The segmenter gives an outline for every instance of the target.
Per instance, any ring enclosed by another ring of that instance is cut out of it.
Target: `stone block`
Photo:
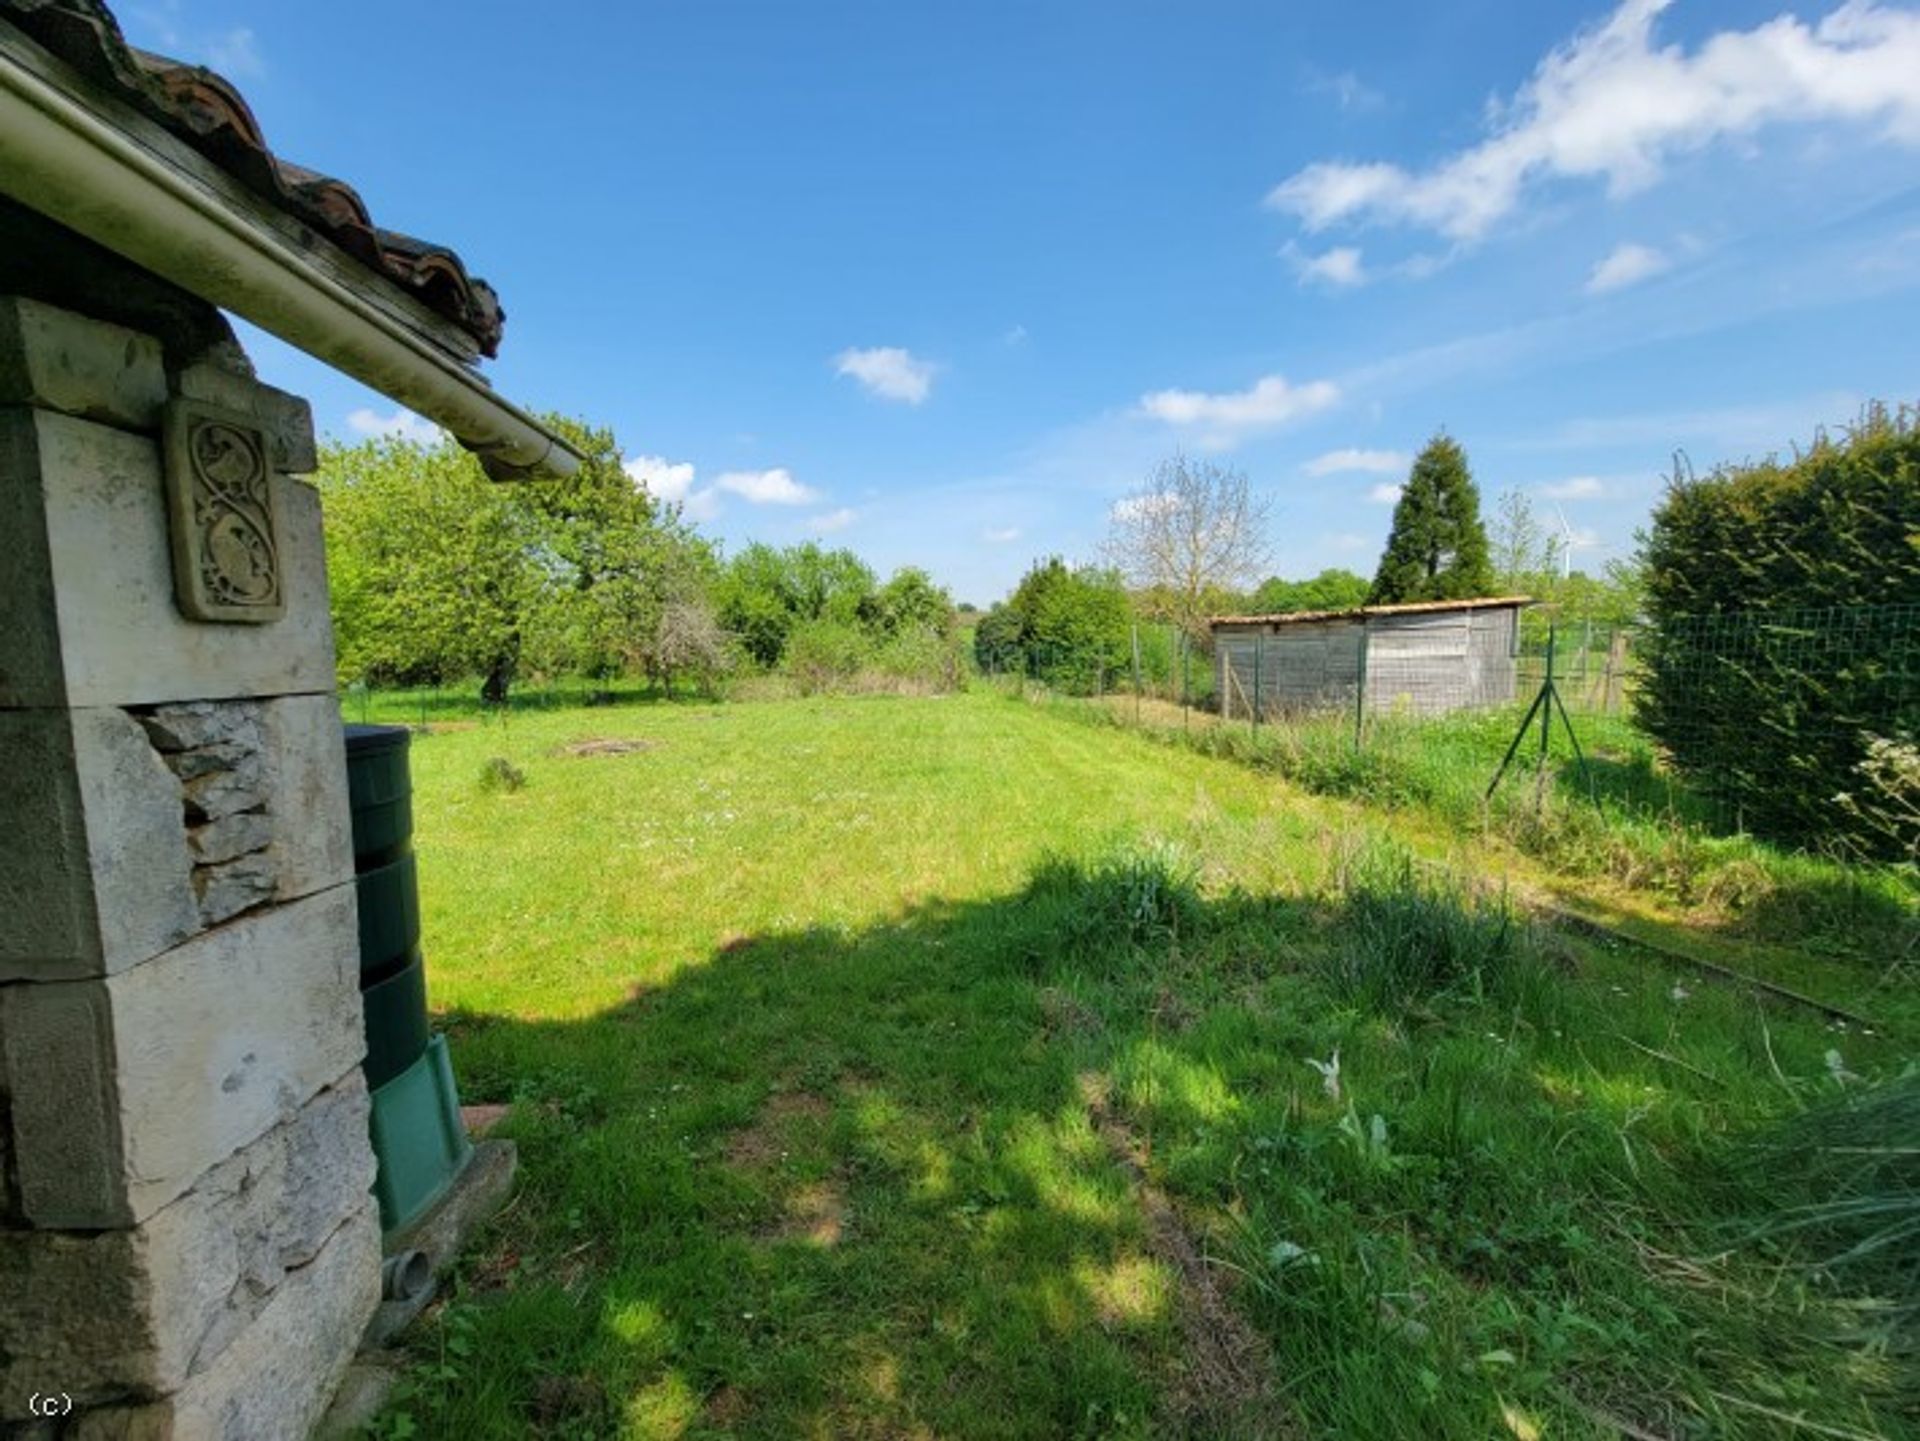
[[[83,1233],[34,1231],[0,1234],[0,1291],[20,1300],[0,1313],[0,1419],[52,1376],[61,1377],[82,1406],[127,1395],[173,1392],[210,1368],[271,1303],[291,1272],[310,1265],[340,1228],[364,1208],[374,1163],[367,1139],[367,1093],[357,1069],[309,1102],[299,1114],[212,1170],[189,1192],[134,1229]]]
[[[181,370],[169,383],[158,338],[31,299],[0,296],[0,404],[28,405],[145,433],[157,433],[170,393],[252,415],[268,437],[270,465],[281,472],[309,474],[318,466],[311,408],[306,400],[260,383],[244,371],[245,361],[206,360]]]
[[[146,705],[195,699],[331,693],[334,663],[318,496],[310,486],[282,475],[273,476],[286,615],[270,624],[238,625],[188,621],[177,608],[159,446],[150,439],[52,411],[0,411],[0,457],[6,461],[0,518],[28,526],[23,558],[9,557],[0,578],[9,620],[43,632],[9,651],[11,663],[0,669],[0,707]],[[44,630],[52,616],[58,647],[49,655]],[[37,487],[38,497],[11,493]]]
[[[168,393],[161,343],[153,337],[32,300],[0,296],[0,404],[30,405],[134,430],[155,430]]]
[[[191,866],[178,781],[147,742],[143,729],[122,710],[103,709],[0,712],[0,751],[9,761],[0,771],[0,907],[10,922],[0,929],[0,981],[94,975],[122,970],[178,943],[200,927],[198,908],[188,878]]]
[[[343,884],[298,901],[254,912],[198,936],[145,964],[107,978],[0,988],[0,1058],[12,1098],[13,1147],[24,1215],[36,1226],[60,1229],[133,1225],[187,1191],[205,1171],[292,1115],[311,1097],[360,1061],[364,1048],[360,1015],[354,887]]]
[[[51,588],[51,562],[41,486],[38,438],[32,409],[0,405],[0,537],[0,633],[6,640],[0,648],[0,706],[10,694],[36,694],[44,706],[64,705],[64,674],[60,664],[58,616]]]
[[[304,1441],[321,1418],[354,1353],[358,1337],[378,1299],[380,1251],[378,1220],[369,1204],[338,1229],[312,1263],[289,1274],[253,1322],[224,1349],[210,1367],[173,1394],[148,1405],[97,1410],[80,1417],[70,1433],[78,1441]]]
[[[244,812],[189,828],[187,838],[190,855],[196,865],[214,865],[265,848],[272,839],[272,826],[268,816],[261,812]]]
[[[257,704],[248,702],[216,702],[204,700],[156,707],[139,718],[155,748],[168,754],[216,747],[216,754],[242,753],[260,748],[260,709]]]
[[[279,898],[289,900],[352,880],[354,869],[343,726],[333,695],[285,696],[266,705],[262,722],[268,786],[267,809],[272,818],[273,848],[279,868]]]
[[[188,819],[196,824],[218,819],[243,811],[256,809],[266,804],[267,786],[263,757],[258,749],[231,753],[226,765],[212,747],[171,757],[174,772],[189,771],[194,773],[181,776],[180,792]],[[197,758],[204,769],[179,763],[188,757]]]
[[[266,852],[241,856],[219,864],[196,867],[193,874],[193,884],[203,925],[212,927],[274,899],[278,886],[278,868],[274,857]]]
[[[203,363],[183,369],[174,380],[178,395],[250,415],[267,435],[269,464],[277,471],[294,474],[308,474],[317,469],[317,448],[310,404],[305,399],[278,390],[215,363]],[[157,410],[153,420],[158,426]]]

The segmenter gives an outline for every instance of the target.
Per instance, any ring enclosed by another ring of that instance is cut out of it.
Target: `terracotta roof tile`
[[[0,16],[93,82],[105,86],[206,157],[262,199],[331,240],[349,255],[393,282],[472,338],[480,355],[496,355],[504,324],[504,312],[492,287],[470,274],[452,249],[376,226],[362,198],[346,183],[274,156],[240,91],[215,71],[133,48],[126,43],[115,20],[101,0],[0,0]]]

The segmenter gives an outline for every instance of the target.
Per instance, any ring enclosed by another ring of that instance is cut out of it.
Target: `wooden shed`
[[[1251,616],[1212,618],[1216,689],[1224,716],[1277,716],[1335,709],[1430,714],[1505,703],[1515,699],[1519,612],[1530,598],[1514,596]]]

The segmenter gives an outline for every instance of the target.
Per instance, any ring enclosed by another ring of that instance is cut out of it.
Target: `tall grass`
[[[1920,926],[1920,880],[1912,866],[1861,864],[1846,857],[1782,850],[1747,836],[1718,830],[1712,810],[1663,771],[1650,744],[1617,718],[1582,717],[1587,765],[1577,764],[1563,733],[1555,732],[1543,768],[1530,736],[1521,763],[1489,800],[1485,791],[1521,718],[1519,710],[1464,712],[1438,718],[1372,717],[1358,744],[1351,717],[1318,714],[1255,727],[1203,718],[1173,723],[1163,716],[1135,721],[1131,705],[1053,700],[1061,712],[1086,721],[1141,729],[1156,739],[1272,772],[1309,791],[1392,810],[1426,814],[1459,831],[1496,836],[1559,872],[1645,892],[1756,937],[1814,943],[1833,953],[1871,960],[1899,950]]]
[[[1843,1095],[1798,1115],[1758,1148],[1758,1167],[1774,1178],[1778,1209],[1757,1227],[1756,1238],[1791,1244],[1803,1263],[1851,1295],[1869,1298],[1857,1307],[1862,1322],[1858,1342],[1888,1349],[1903,1360],[1909,1395],[1920,1401],[1920,1112],[1920,1069],[1852,1095]]]
[[[1348,863],[1334,943],[1325,951],[1321,969],[1332,992],[1345,999],[1385,1013],[1404,1012],[1452,993],[1469,993],[1475,998],[1509,990],[1519,971],[1535,963],[1531,941],[1504,894],[1489,896],[1471,893],[1453,876],[1420,868],[1409,851],[1378,843],[1362,850]]]

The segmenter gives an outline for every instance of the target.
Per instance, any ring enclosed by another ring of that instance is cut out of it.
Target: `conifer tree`
[[[1438,434],[1416,459],[1395,509],[1391,532],[1368,598],[1370,605],[1473,598],[1492,594],[1494,584],[1487,538],[1480,517],[1478,495],[1463,450],[1452,438]]]

